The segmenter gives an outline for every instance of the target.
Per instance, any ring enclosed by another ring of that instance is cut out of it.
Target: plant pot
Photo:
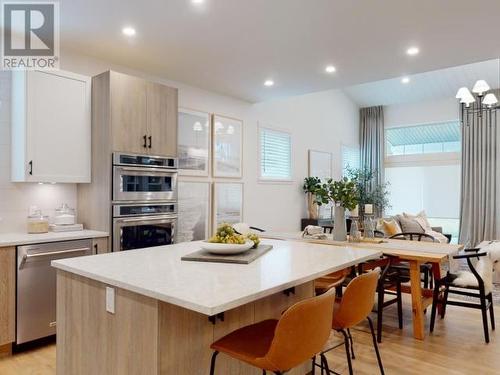
[[[312,193],[308,193],[307,195],[307,199],[309,219],[318,219],[319,216],[318,211],[318,206],[314,199],[314,197]]]
[[[342,206],[334,206],[334,224],[333,239],[336,241],[347,241],[347,231],[345,213],[345,208]]]

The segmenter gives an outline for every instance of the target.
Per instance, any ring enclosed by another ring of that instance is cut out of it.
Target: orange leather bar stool
[[[324,294],[296,303],[285,311],[279,320],[267,320],[238,329],[213,343],[210,348],[214,350],[211,362],[210,374],[214,375],[216,358],[220,352],[256,367],[262,369],[264,374],[269,370],[277,374],[283,374],[320,353],[327,341],[331,331],[331,322],[336,291],[332,289]]]
[[[349,274],[351,269],[343,269],[345,270],[338,271],[327,275],[315,280],[314,283],[316,296],[322,294],[328,290],[332,288],[340,286],[344,281]]]
[[[365,318],[368,320],[379,367],[381,374],[384,374],[382,362],[378,348],[377,341],[374,331],[373,323],[369,316],[374,306],[374,299],[380,273],[380,269],[378,268],[369,272],[356,277],[350,282],[345,290],[341,301],[335,303],[333,311],[332,328],[337,331],[342,333],[344,337],[344,342],[349,368],[349,373],[352,375],[353,373],[349,344],[349,335],[346,331],[362,322]],[[333,373],[328,368],[326,358],[323,354],[334,348],[330,348],[322,352],[321,363],[322,372],[325,366],[327,374]]]

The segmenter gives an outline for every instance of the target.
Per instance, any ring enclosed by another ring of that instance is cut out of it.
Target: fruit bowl
[[[249,250],[254,246],[254,242],[250,240],[246,240],[244,244],[235,244],[217,243],[205,241],[201,241],[201,248],[210,252],[210,253],[222,255],[237,254],[245,252]]]

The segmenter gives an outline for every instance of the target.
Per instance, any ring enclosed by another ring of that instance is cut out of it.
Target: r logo
[[[54,54],[54,4],[4,4],[4,22],[5,28],[4,41],[5,47],[4,56],[50,56]]]

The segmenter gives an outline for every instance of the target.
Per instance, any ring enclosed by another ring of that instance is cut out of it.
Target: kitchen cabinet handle
[[[98,244],[96,244],[98,243],[94,244],[94,248],[95,252],[94,255],[97,254],[98,254]]]
[[[147,148],[147,135],[144,135],[143,138],[144,144],[143,142],[143,147],[146,148]]]
[[[33,175],[33,163],[32,159],[29,163],[30,168],[29,170],[29,174],[32,175]]]
[[[148,148],[150,148],[151,150],[152,146],[152,136],[150,136],[148,137],[149,143]]]

